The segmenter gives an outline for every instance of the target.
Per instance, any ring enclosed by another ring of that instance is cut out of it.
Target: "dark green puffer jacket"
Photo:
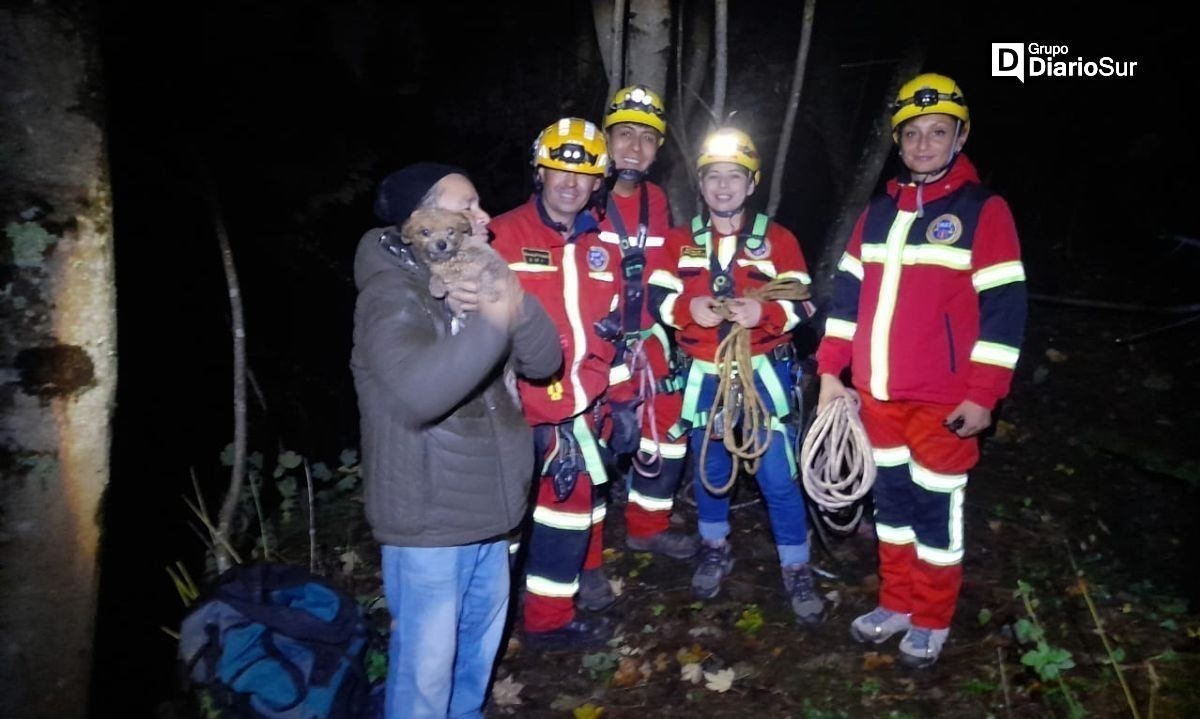
[[[358,289],[351,363],[360,408],[366,513],[377,541],[387,545],[417,547],[454,546],[493,538],[508,532],[524,518],[533,470],[532,432],[504,386],[504,361],[510,361],[517,374],[536,379],[552,375],[562,363],[562,350],[554,324],[536,300],[526,295],[519,320],[509,336],[477,316],[469,316],[458,335],[450,334],[451,316],[443,301],[433,298],[428,291],[429,273],[403,245],[393,227],[368,231],[358,245],[354,269]]]

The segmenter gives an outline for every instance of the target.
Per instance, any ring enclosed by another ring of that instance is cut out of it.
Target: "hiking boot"
[[[722,579],[729,574],[733,567],[734,563],[729,542],[724,542],[717,546],[705,542],[701,544],[699,565],[694,573],[692,580],[692,587],[694,595],[699,599],[710,599],[716,596],[719,592]]]
[[[807,564],[784,567],[782,573],[783,584],[798,622],[807,625],[813,625],[821,623],[824,618],[825,604],[823,598],[817,589],[811,570]]]
[[[579,591],[575,603],[578,608],[585,611],[594,612],[602,611],[612,606],[618,600],[603,569],[604,568],[584,569],[581,574]]]
[[[576,617],[565,625],[553,630],[538,632],[524,631],[524,646],[531,649],[542,650],[567,649],[586,649],[604,646],[613,637],[613,626],[603,617],[595,617],[587,619]]]
[[[948,637],[949,629],[932,629],[912,626],[900,641],[900,657],[901,663],[910,668],[919,669],[931,666],[937,661],[943,646]]]
[[[878,607],[872,611],[853,620],[850,630],[851,637],[861,643],[881,644],[899,632],[906,631],[911,627],[911,614],[892,611],[882,607]]]
[[[668,529],[647,537],[641,537],[627,536],[625,542],[627,548],[633,551],[644,552],[652,552],[676,559],[685,560],[694,557],[700,549],[700,540],[698,535],[690,534],[678,530]]]

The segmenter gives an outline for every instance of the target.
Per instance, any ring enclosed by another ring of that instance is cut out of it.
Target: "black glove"
[[[609,402],[613,429],[612,436],[609,441],[609,445],[613,452],[619,455],[635,453],[638,449],[641,435],[641,424],[640,401],[617,402]]]
[[[547,468],[547,473],[551,478],[557,502],[563,502],[570,496],[574,489],[579,476],[585,469],[584,457],[576,439],[573,435],[569,426],[559,425],[555,430],[558,440],[557,452]]]

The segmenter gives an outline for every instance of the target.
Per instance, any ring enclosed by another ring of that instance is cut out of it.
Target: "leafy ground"
[[[622,600],[607,613],[620,626],[619,637],[606,652],[537,654],[520,649],[518,632],[500,666],[490,716],[553,717],[640,717],[742,717],[754,715],[811,719],[842,717],[1070,717],[1069,691],[1079,716],[1134,717],[1111,662],[1114,656],[1140,717],[1200,717],[1200,622],[1194,556],[1200,547],[1194,514],[1199,477],[1189,428],[1196,426],[1198,336],[1185,330],[1126,347],[1113,340],[1147,329],[1145,316],[1105,316],[1103,330],[1095,327],[1096,313],[1036,306],[1013,398],[1003,409],[1000,429],[985,443],[984,460],[972,477],[966,509],[968,545],[964,585],[950,643],[937,667],[914,673],[894,663],[895,643],[865,649],[847,638],[848,621],[873,606],[877,587],[872,536],[831,541],[830,552],[815,555],[818,566],[836,576],[820,583],[836,602],[827,623],[812,630],[796,626],[779,588],[778,570],[761,502],[734,512],[734,551],[739,565],[718,599],[696,604],[689,592],[690,565],[622,551],[620,512],[610,512],[608,573],[623,584]],[[1113,654],[1108,653],[1086,602],[1092,600]],[[1035,625],[1018,588],[1029,600],[1043,635],[1040,649]],[[684,505],[679,520],[694,528],[694,510]],[[1084,575],[1078,582],[1072,561]]]
[[[808,630],[795,625],[783,596],[763,506],[750,483],[738,490],[732,542],[738,565],[719,598],[700,604],[689,594],[690,564],[624,551],[619,487],[606,531],[607,574],[621,588],[620,602],[606,613],[618,627],[618,636],[604,651],[535,653],[521,647],[519,626],[514,628],[496,678],[488,717],[792,717],[796,719],[954,717],[1133,717],[1176,717],[1200,717],[1200,579],[1194,570],[1200,532],[1194,517],[1200,474],[1190,431],[1198,420],[1200,333],[1187,328],[1130,345],[1114,341],[1148,329],[1146,317],[1035,306],[1016,386],[968,488],[966,577],[950,641],[938,666],[918,673],[895,662],[895,642],[866,649],[847,638],[849,620],[874,606],[877,586],[870,527],[849,538],[833,538],[813,556],[833,606],[826,624]],[[381,601],[376,548],[364,526],[352,456],[344,455],[340,471],[320,470],[317,505],[324,573],[338,576],[360,596],[378,631],[367,663],[372,676],[382,676],[388,612]],[[278,482],[291,518],[282,523],[273,553],[303,563],[309,550],[296,484],[286,473]],[[694,508],[681,501],[674,521],[695,528]],[[299,458],[290,455],[280,463],[293,470]]]

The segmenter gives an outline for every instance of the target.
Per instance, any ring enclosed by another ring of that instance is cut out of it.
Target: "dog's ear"
[[[402,241],[406,244],[411,244],[417,240],[423,226],[427,225],[428,211],[423,209],[416,209],[410,216],[403,225],[400,232]]]
[[[472,235],[472,227],[473,223],[471,218],[466,212],[458,212],[457,214],[459,219],[458,228],[464,235]]]

